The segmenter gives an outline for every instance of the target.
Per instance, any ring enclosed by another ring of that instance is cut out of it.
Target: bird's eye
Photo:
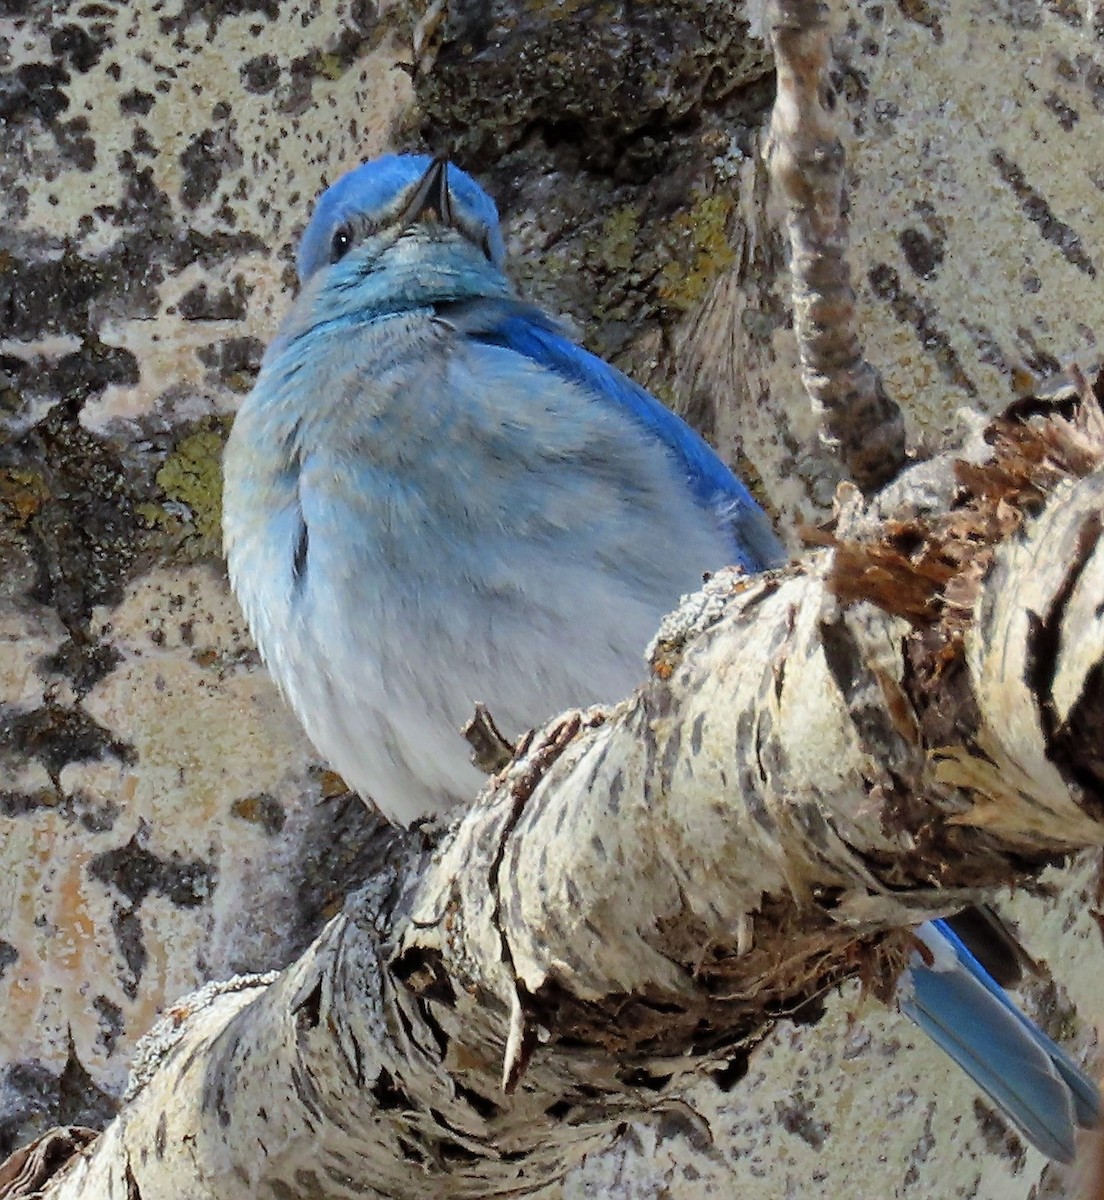
[[[341,225],[335,231],[332,237],[330,247],[330,262],[335,263],[345,256],[353,244],[353,236],[352,231],[348,225]]]

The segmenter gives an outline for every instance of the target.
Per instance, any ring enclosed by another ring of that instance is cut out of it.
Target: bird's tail
[[[915,932],[931,954],[930,964],[917,952],[899,987],[899,1007],[957,1062],[1035,1147],[1050,1158],[1069,1163],[1074,1156],[1074,1127],[1094,1127],[1100,1119],[1100,1097],[1097,1087],[1050,1038],[1021,1013],[945,921],[923,923]]]

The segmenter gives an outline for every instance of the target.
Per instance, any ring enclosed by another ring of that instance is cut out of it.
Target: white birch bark
[[[1027,878],[1059,855],[1104,841],[1097,754],[1104,596],[1100,415],[1092,401],[1076,427],[1060,417],[998,426],[994,461],[958,472],[967,483],[948,512],[878,525],[852,511],[845,520],[862,537],[764,578],[723,571],[667,621],[653,647],[649,682],[613,710],[568,715],[547,728],[431,848],[406,849],[333,920],[301,959],[275,977],[214,987],[179,1005],[146,1049],[140,1084],[115,1123],[44,1192],[57,1198],[410,1197],[515,1194],[559,1178],[628,1116],[674,1104],[691,1077],[759,1039],[776,1015],[856,971],[888,994],[907,944],[890,931],[985,897],[993,887]],[[1039,515],[1020,520],[1046,494]]]

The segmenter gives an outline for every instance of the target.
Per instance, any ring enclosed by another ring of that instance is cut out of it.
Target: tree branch
[[[837,446],[849,475],[864,492],[872,493],[897,475],[906,461],[904,419],[896,403],[886,393],[879,372],[864,359],[856,326],[855,297],[846,256],[847,242],[844,189],[845,154],[834,115],[835,101],[829,78],[831,55],[827,4],[819,0],[774,0],[770,7],[770,33],[777,71],[777,95],[771,119],[771,175],[786,204],[786,228],[790,240],[793,307],[804,384],[815,410],[822,416],[826,441]]]
[[[1104,693],[1104,549],[1099,540],[1104,448],[1097,398],[1089,393],[1079,413],[996,423],[992,459],[959,467],[953,502],[937,515],[876,520],[864,512],[846,512],[835,545],[768,577],[722,571],[666,621],[651,650],[651,676],[636,695],[612,709],[570,714],[544,729],[429,851],[411,841],[300,959],[275,979],[234,981],[186,1001],[148,1047],[140,1088],[98,1143],[56,1180],[49,1197],[207,1197],[484,1196],[556,1180],[628,1116],[675,1104],[686,1076],[746,1051],[779,1015],[856,972],[889,992],[910,938],[892,931],[980,899],[995,886],[1024,880],[1063,853],[1104,841],[1097,736]]]

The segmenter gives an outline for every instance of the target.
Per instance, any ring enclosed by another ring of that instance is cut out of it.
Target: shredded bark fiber
[[[804,530],[807,541],[832,547],[836,551],[827,586],[844,604],[865,600],[920,627],[940,624],[949,642],[942,653],[948,664],[957,657],[953,645],[966,627],[996,546],[1007,538],[1030,516],[1063,478],[1083,478],[1104,463],[1104,369],[1089,384],[1078,371],[1071,372],[1072,385],[1048,397],[1021,400],[992,422],[984,436],[995,452],[990,460],[981,464],[959,461],[955,469],[960,492],[951,511],[940,518],[885,522],[876,540],[844,541],[825,531]]]

